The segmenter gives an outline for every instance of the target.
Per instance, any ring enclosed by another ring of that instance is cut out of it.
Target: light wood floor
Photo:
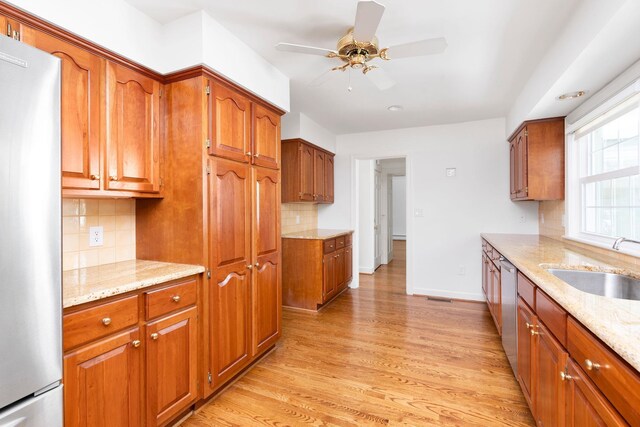
[[[283,316],[283,336],[276,350],[216,399],[206,405],[183,425],[189,427],[228,425],[266,425],[273,426],[322,425],[355,426],[359,425],[534,426],[533,420],[504,354],[495,328],[484,304],[461,302],[450,303],[430,301],[423,297],[405,295],[404,242],[394,242],[395,259],[371,276],[360,275],[360,289],[349,290],[316,315],[285,309]]]

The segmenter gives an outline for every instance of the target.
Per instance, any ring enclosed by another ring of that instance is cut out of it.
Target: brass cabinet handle
[[[141,343],[141,341],[139,340],[133,340],[132,343],[131,343],[134,348],[136,348],[140,347]]]
[[[102,319],[102,323],[105,327],[106,326],[110,325],[112,321],[111,318],[107,317],[106,317]]]
[[[592,362],[590,359],[586,359],[585,361],[586,369],[590,371],[595,370],[599,370],[601,366],[599,363]]]
[[[539,335],[539,332],[538,332],[533,329],[531,329],[530,332],[531,336]]]
[[[12,27],[10,23],[7,23],[7,35],[8,37],[12,37]]]
[[[116,175],[112,175],[109,177],[110,181],[118,181],[118,177]]]
[[[561,381],[569,381],[573,379],[573,377],[572,376],[568,374],[563,371],[561,371],[560,374]]]
[[[534,326],[534,325],[527,322],[525,322],[526,328],[529,329],[533,328]]]
[[[182,298],[178,295],[176,295],[172,297],[172,300],[176,303],[178,303],[181,299]]]
[[[152,333],[150,336],[152,340],[157,340],[159,338],[159,334],[157,333]]]
[[[91,174],[93,175],[90,176],[91,180],[100,180],[100,175]]]

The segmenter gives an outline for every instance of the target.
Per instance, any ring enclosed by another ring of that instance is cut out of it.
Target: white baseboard
[[[370,275],[374,274],[375,270],[376,269],[368,268],[364,268],[360,267],[359,269],[359,273],[362,274],[366,274]]]
[[[456,299],[474,301],[484,301],[485,299],[483,293],[478,293],[456,292],[444,290],[437,289],[419,288],[413,288],[413,295],[432,296],[442,297]]]
[[[395,240],[407,241],[406,240],[406,235],[393,235],[392,239]]]

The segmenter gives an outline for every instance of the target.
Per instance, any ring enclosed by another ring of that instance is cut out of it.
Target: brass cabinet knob
[[[533,328],[534,326],[534,325],[527,322],[525,322],[526,328],[529,329]]]
[[[573,379],[573,377],[572,376],[568,374],[563,371],[559,373],[561,374],[560,375],[561,381],[569,381]]]
[[[140,347],[141,343],[141,341],[139,340],[133,340],[135,341],[131,341],[133,342],[131,343],[134,348],[136,348]]]
[[[252,154],[253,153],[249,151],[245,153],[247,156],[251,156]]]
[[[106,317],[102,319],[102,323],[105,327],[106,326],[110,325],[112,321],[111,318],[107,317]]]
[[[531,329],[530,332],[531,336],[539,335],[539,332],[538,332],[533,329]]]
[[[178,295],[176,295],[172,297],[172,300],[177,303],[181,300],[181,297]]]
[[[100,175],[91,174],[93,175],[90,176],[91,180],[100,180]]]
[[[152,333],[150,336],[152,340],[157,340],[159,338],[159,334],[157,333]]]
[[[256,269],[257,268],[261,267],[260,266],[260,265],[257,261],[255,264]]]
[[[249,264],[248,266],[247,264],[247,269],[250,270],[254,269],[253,268],[253,265]]]
[[[110,181],[118,181],[118,177],[116,175],[112,175],[109,177]]]
[[[259,158],[260,155],[258,154],[254,154],[253,158],[254,157],[255,158]]]
[[[592,362],[590,359],[586,359],[585,361],[586,369],[590,371],[595,370],[599,370],[601,366],[599,363]]]

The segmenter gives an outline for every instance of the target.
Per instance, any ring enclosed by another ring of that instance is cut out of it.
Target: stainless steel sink
[[[547,271],[577,289],[581,291],[597,295],[620,299],[636,300],[640,300],[640,280],[629,276],[618,274],[602,272],[596,272],[580,270],[552,269],[547,269]]]

